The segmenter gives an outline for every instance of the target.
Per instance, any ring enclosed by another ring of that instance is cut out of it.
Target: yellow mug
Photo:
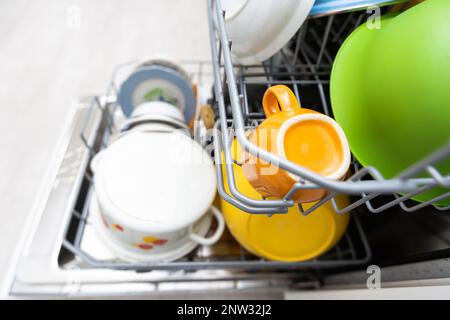
[[[294,94],[287,86],[277,85],[267,89],[263,98],[263,104],[264,112],[267,118],[250,134],[250,141],[259,147],[274,153],[303,167],[311,170],[328,178],[336,180],[342,179],[346,174],[350,165],[351,156],[348,142],[342,129],[332,118],[318,112],[305,108],[301,108]],[[298,177],[246,152],[243,158],[243,163],[242,167],[245,175],[252,186],[262,195],[266,197],[273,196],[279,198],[284,197],[294,184],[299,181]],[[295,192],[292,198],[295,202],[306,203],[320,200],[326,193],[325,189],[302,189]]]
[[[335,213],[330,203],[323,205],[307,216],[303,216],[297,206],[290,208],[287,214],[275,214],[270,217],[262,214],[249,214],[221,199],[221,208],[230,232],[239,243],[248,251],[258,256],[277,261],[290,262],[302,261],[316,258],[330,249],[337,243],[345,232],[350,218],[350,213],[342,215]],[[249,184],[244,175],[240,166],[233,164],[236,186],[241,193],[253,199],[261,199],[261,195]],[[232,143],[232,154],[234,159],[239,161],[242,152],[236,140]],[[342,207],[350,204],[347,196],[337,196],[337,204]],[[229,192],[227,181],[225,176],[225,190]],[[314,204],[305,204],[304,208],[309,208]]]

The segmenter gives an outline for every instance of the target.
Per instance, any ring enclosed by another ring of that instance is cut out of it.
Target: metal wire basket
[[[243,66],[233,64],[231,52],[232,43],[228,40],[222,7],[220,0],[209,0],[208,5],[210,36],[215,90],[215,103],[218,115],[214,135],[217,176],[220,195],[227,201],[246,212],[256,214],[268,214],[285,213],[289,207],[297,205],[305,216],[330,201],[337,213],[342,214],[365,204],[371,212],[378,213],[397,205],[407,212],[415,211],[428,206],[432,206],[441,211],[449,210],[450,206],[444,207],[434,206],[433,203],[450,197],[450,173],[442,173],[434,166],[437,162],[450,159],[450,142],[397,175],[391,179],[385,179],[376,167],[361,167],[353,158],[352,175],[344,181],[334,181],[258,147],[251,143],[244,132],[255,127],[265,118],[260,103],[263,93],[256,94],[257,98],[252,100],[251,92],[277,84],[284,84],[290,86],[302,104],[311,97],[305,94],[314,95],[317,110],[331,116],[328,91],[329,80],[334,57],[339,47],[349,33],[362,23],[365,15],[358,12],[308,20],[285,48],[267,61],[258,66]],[[244,150],[300,178],[283,198],[277,200],[267,199],[256,200],[248,198],[237,190],[232,167],[230,128]],[[328,195],[305,211],[300,204],[296,204],[290,199],[298,189],[328,189]],[[436,187],[443,187],[446,191],[434,198],[422,203],[417,203],[409,199]],[[340,209],[334,199],[337,194],[345,194],[359,196],[349,205]],[[381,205],[375,206],[371,200],[382,196],[384,201]],[[228,182],[230,193],[225,192],[224,181],[225,175]],[[223,150],[225,162],[223,173],[220,156]]]
[[[75,129],[72,139],[79,140],[81,152],[88,152],[89,160],[81,170],[80,186],[76,193],[75,204],[69,221],[67,225],[62,245],[64,249],[60,254],[60,265],[65,266],[67,252],[73,259],[68,260],[68,265],[75,263],[83,268],[105,268],[117,270],[132,270],[142,272],[147,272],[157,270],[193,272],[209,269],[213,273],[199,276],[200,280],[211,279],[220,279],[226,277],[233,279],[274,279],[283,275],[298,278],[300,269],[303,276],[323,270],[364,265],[371,259],[371,253],[369,245],[357,216],[352,217],[347,232],[336,246],[320,257],[308,261],[289,263],[270,261],[256,257],[245,250],[229,236],[224,236],[218,243],[211,247],[200,246],[184,258],[171,262],[132,263],[100,258],[91,253],[83,244],[86,234],[92,234],[92,226],[89,209],[89,205],[93,192],[93,179],[89,164],[93,157],[110,143],[114,136],[120,134],[120,129],[117,96],[120,83],[128,74],[142,63],[145,59],[121,64],[115,68],[105,94],[94,97],[83,106],[83,120]],[[196,85],[210,87],[213,83],[211,62],[188,61],[182,61]],[[258,275],[251,272],[259,272]]]
[[[83,268],[104,268],[118,270],[132,270],[140,272],[146,272],[158,270],[187,272],[195,279],[201,281],[227,279],[250,279],[255,280],[285,278],[296,278],[307,275],[316,278],[314,274],[319,271],[347,267],[354,267],[367,264],[371,257],[371,251],[366,237],[357,216],[352,217],[347,232],[336,246],[320,257],[307,261],[290,263],[271,261],[254,256],[241,247],[230,235],[222,237],[220,241],[213,246],[200,246],[184,258],[171,262],[128,263],[113,259],[98,258],[90,252],[88,248],[82,246],[86,234],[93,231],[89,209],[89,204],[93,195],[93,180],[89,164],[93,157],[101,150],[106,147],[119,131],[116,113],[118,106],[117,99],[118,85],[120,81],[120,73],[127,73],[137,66],[140,62],[130,62],[117,67],[114,73],[106,94],[94,97],[84,108],[84,120],[79,126],[79,130],[73,133],[73,139],[80,140],[81,149],[89,154],[89,160],[83,168],[79,189],[76,194],[75,204],[69,221],[67,225],[62,245],[64,249],[60,254],[60,263],[63,267],[67,264],[71,266],[75,264]],[[184,62],[189,66],[196,83],[202,83],[202,79],[206,79],[210,76],[208,66],[203,62]],[[206,275],[202,273],[196,278],[193,273],[207,270],[212,270]],[[67,252],[72,257],[68,263],[64,262]]]

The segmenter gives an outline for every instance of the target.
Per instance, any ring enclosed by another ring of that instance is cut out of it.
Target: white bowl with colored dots
[[[212,245],[219,239],[224,229],[224,219],[220,211],[211,206],[216,193],[216,184],[214,167],[210,157],[197,142],[184,134],[176,131],[170,132],[146,132],[133,130],[116,140],[93,159],[94,181],[95,193],[92,198],[90,214],[97,223],[92,223],[100,236],[115,255],[122,260],[139,262],[170,261],[181,257],[199,245]],[[207,237],[213,217],[217,220],[217,227],[212,236]]]
[[[165,239],[152,236],[142,235],[140,238],[138,235],[136,241],[131,246],[127,243],[125,244],[117,239],[116,232],[127,232],[122,228],[118,227],[108,223],[106,218],[100,210],[95,194],[91,197],[89,222],[93,225],[100,240],[107,249],[119,260],[130,262],[170,262],[184,257],[199,245],[199,243],[190,239],[183,242],[169,250],[169,249],[163,251],[157,250],[153,250],[157,247],[165,244]],[[194,225],[193,230],[199,236],[204,237],[209,232],[212,222],[212,217],[210,213],[203,217]],[[220,213],[215,207],[211,207],[211,211],[215,211]]]

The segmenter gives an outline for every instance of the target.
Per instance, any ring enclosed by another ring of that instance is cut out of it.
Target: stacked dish
[[[201,146],[190,137],[184,110],[178,105],[157,100],[143,103],[131,109],[129,117],[121,126],[121,132],[108,147],[97,154],[91,162],[91,167],[94,174],[94,185],[95,191],[90,208],[90,214],[95,230],[108,249],[119,259],[131,262],[152,262],[176,260],[186,255],[198,245],[210,245],[218,241],[224,229],[224,220],[219,210],[212,205],[216,192],[215,172],[211,158]],[[214,217],[217,221],[217,226],[212,235],[208,236]],[[160,83],[160,79],[153,78],[154,83]]]
[[[195,115],[196,106],[195,87],[192,82],[188,73],[183,69],[181,65],[175,62],[159,58],[149,60],[141,65],[122,83],[118,97],[119,103],[125,116],[129,117],[133,114],[133,110],[145,102],[149,102],[160,101],[168,103],[176,107],[182,112],[184,121],[189,124],[192,122]]]
[[[297,31],[306,19],[314,3],[314,0],[285,0],[281,1],[267,0],[222,0],[222,8],[225,12],[225,22],[228,35],[232,43],[232,53],[234,61],[245,65],[258,64],[269,58],[281,49]]]

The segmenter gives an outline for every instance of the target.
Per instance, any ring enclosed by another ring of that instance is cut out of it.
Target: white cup
[[[212,206],[216,191],[215,170],[210,156],[206,154],[202,147],[189,137],[179,132],[149,132],[132,130],[115,141],[107,148],[95,156],[91,164],[94,174],[95,199],[91,206],[91,215],[95,215],[102,223],[94,224],[98,232],[118,258],[128,261],[171,261],[186,254],[198,245],[211,245],[219,239],[224,229],[224,220],[220,212]],[[212,222],[212,217],[216,218],[218,227],[212,236],[206,237]]]

